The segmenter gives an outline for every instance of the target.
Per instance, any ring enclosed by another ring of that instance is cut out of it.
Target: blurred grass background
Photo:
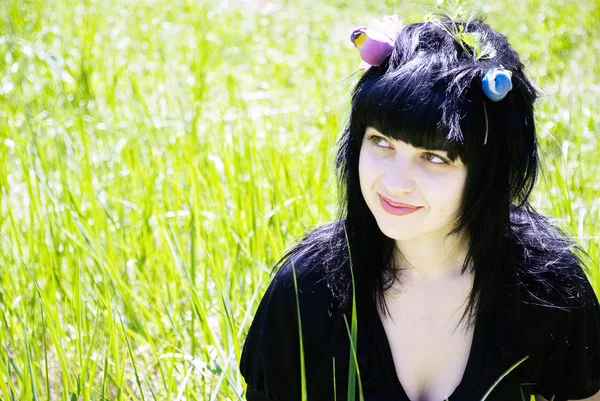
[[[351,88],[358,78],[360,58],[348,39],[351,29],[396,12],[407,22],[420,21],[435,3],[313,1],[303,0],[172,1],[144,0],[1,0],[0,5],[0,390],[1,400],[92,400],[112,399],[238,400],[245,388],[237,366],[244,336],[269,277],[272,264],[307,230],[336,217],[336,194],[332,171],[333,145],[345,122]],[[526,64],[526,71],[544,92],[537,106],[538,129],[545,169],[534,196],[534,205],[576,238],[587,253],[592,283],[600,289],[598,254],[600,246],[599,120],[600,98],[600,3],[596,0],[488,0],[482,8],[491,26],[506,34]]]

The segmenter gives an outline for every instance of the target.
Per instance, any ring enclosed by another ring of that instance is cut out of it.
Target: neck
[[[463,263],[467,253],[467,242],[465,236],[452,236],[445,238],[425,238],[421,237],[416,239],[404,241],[396,241],[396,243],[399,254],[397,258],[399,266],[403,271],[402,275],[412,281],[424,281],[447,280],[460,277]]]

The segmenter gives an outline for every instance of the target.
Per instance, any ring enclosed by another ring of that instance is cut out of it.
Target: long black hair
[[[381,232],[361,193],[358,170],[361,143],[367,127],[372,127],[388,136],[421,148],[445,150],[451,159],[459,157],[467,167],[467,178],[458,218],[450,234],[467,233],[468,249],[461,271],[473,274],[474,282],[464,315],[472,325],[476,316],[488,314],[501,292],[514,291],[515,301],[544,299],[539,292],[548,292],[549,275],[562,275],[561,283],[570,295],[568,281],[574,281],[568,268],[581,264],[571,250],[574,244],[566,236],[533,210],[528,200],[538,175],[539,165],[534,116],[535,88],[523,71],[524,66],[506,38],[479,20],[465,22],[443,19],[407,25],[397,35],[392,53],[382,65],[368,68],[357,83],[353,93],[349,120],[337,143],[338,149],[335,163],[341,199],[339,220],[311,232],[279,262],[298,251],[313,248],[312,257],[325,266],[329,287],[344,306],[350,299],[351,267],[358,294],[368,294],[387,312],[384,294],[403,274],[395,264],[396,242]],[[511,72],[513,89],[501,101],[493,102],[482,91],[482,79],[491,68],[502,68]],[[494,54],[478,59],[475,50],[456,39],[458,29],[493,48]],[[521,285],[524,277],[533,278],[538,285]]]

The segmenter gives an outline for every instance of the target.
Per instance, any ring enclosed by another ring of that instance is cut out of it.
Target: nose
[[[413,192],[416,188],[416,183],[413,166],[411,164],[408,160],[396,160],[395,162],[390,164],[389,167],[384,174],[381,180],[385,188],[390,196],[401,195]]]

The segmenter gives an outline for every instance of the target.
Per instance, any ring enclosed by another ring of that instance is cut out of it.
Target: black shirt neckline
[[[479,315],[476,319],[472,342],[466,366],[459,384],[448,398],[448,401],[468,399],[467,395],[471,394],[479,380],[482,369],[485,352],[485,342],[483,322]],[[391,390],[399,401],[411,401],[407,395],[398,377],[387,335],[384,328],[375,304],[371,302],[374,323],[372,325],[374,331],[375,351],[380,362],[385,376],[387,376],[387,381],[392,386]]]

